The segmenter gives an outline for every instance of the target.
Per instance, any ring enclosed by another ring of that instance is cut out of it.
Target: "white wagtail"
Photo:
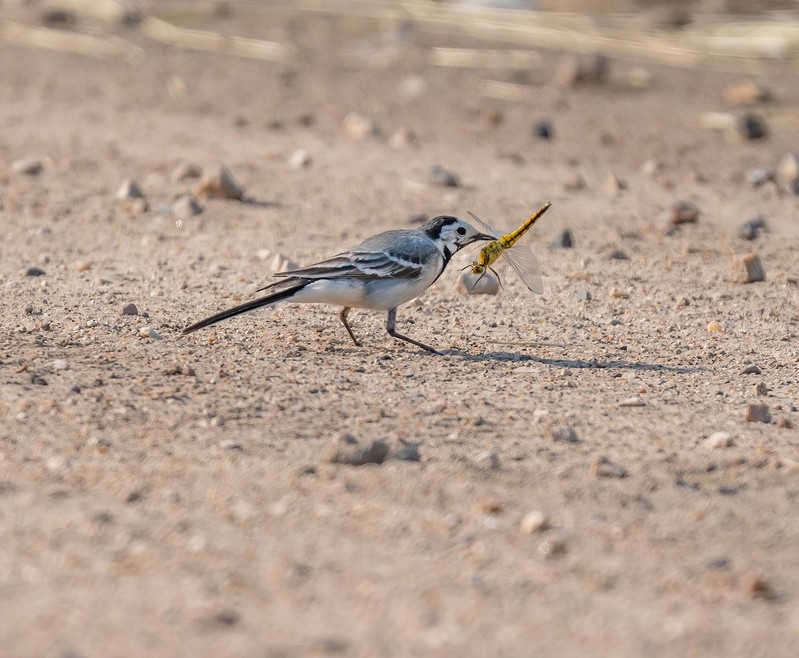
[[[269,294],[218,313],[189,326],[182,331],[184,335],[232,317],[281,302],[334,304],[344,306],[339,316],[355,346],[361,346],[346,319],[351,307],[388,311],[386,327],[389,336],[409,342],[432,353],[439,353],[430,346],[396,332],[395,327],[397,307],[419,296],[440,277],[455,252],[472,242],[494,240],[495,236],[479,232],[467,222],[452,216],[439,216],[417,229],[392,230],[370,237],[355,248],[318,263],[295,270],[277,273],[283,279],[258,290],[270,290]]]

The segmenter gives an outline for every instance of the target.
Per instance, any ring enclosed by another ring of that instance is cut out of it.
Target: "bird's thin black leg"
[[[343,307],[342,311],[341,311],[339,316],[347,331],[350,337],[355,345],[360,347],[361,343],[357,340],[347,320],[347,317],[351,309],[350,307]]]
[[[437,350],[427,345],[396,332],[395,327],[397,309],[396,307],[389,310],[387,319],[386,328],[389,335],[395,338],[406,341],[434,354],[441,354]]]

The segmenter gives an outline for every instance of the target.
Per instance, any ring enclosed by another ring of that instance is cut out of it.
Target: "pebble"
[[[25,272],[25,276],[30,277],[34,277],[45,276],[46,272],[42,269],[37,267],[28,267]]]
[[[545,140],[550,140],[553,135],[553,131],[550,122],[546,121],[541,121],[534,124],[533,129],[533,136],[538,139]]]
[[[609,260],[630,260],[629,256],[623,251],[618,249],[613,251],[609,255]]]
[[[241,200],[244,194],[244,189],[235,179],[231,171],[224,164],[214,164],[205,168],[201,179],[197,186],[196,191],[197,196],[204,198],[219,198],[237,200]]]
[[[626,292],[616,288],[614,288],[609,291],[609,297],[617,299],[629,299],[630,295]]]
[[[204,208],[194,196],[186,194],[179,197],[172,206],[172,213],[179,217],[188,217],[197,215],[203,212]]]
[[[754,391],[756,396],[764,396],[768,395],[769,390],[767,386],[764,382],[759,382],[755,387]]]
[[[549,526],[549,520],[546,514],[542,511],[538,510],[527,512],[521,519],[519,528],[521,533],[527,535],[531,535],[541,531],[546,530]]]
[[[149,326],[145,326],[140,328],[138,332],[139,336],[145,338],[151,338],[159,340],[164,338],[158,332]]]
[[[484,451],[477,454],[474,459],[475,464],[480,467],[492,470],[496,470],[500,468],[500,461],[498,455],[492,451]]]
[[[748,422],[757,422],[767,424],[772,423],[772,415],[768,405],[763,403],[758,403],[756,404],[749,404],[746,409],[745,420]]]
[[[334,437],[327,454],[327,462],[358,466],[371,463],[382,464],[389,453],[389,447],[386,442],[379,440],[373,440],[367,445],[361,444],[355,437],[343,431]]]
[[[761,282],[766,280],[766,274],[759,256],[755,254],[748,254],[742,257],[737,257],[733,263],[733,281],[740,283],[746,283]]]
[[[399,447],[392,450],[389,456],[389,459],[404,461],[419,462],[421,459],[421,455],[417,445],[403,442]]]
[[[560,557],[566,553],[568,546],[565,536],[558,532],[554,531],[547,531],[547,535],[539,545],[537,549],[539,554],[546,558],[550,559]]]
[[[623,466],[611,461],[605,457],[601,457],[594,463],[593,470],[595,477],[612,478],[623,478],[627,476],[627,471]]]
[[[592,301],[593,297],[591,292],[587,290],[579,290],[574,293],[575,299],[580,302],[585,302]]]
[[[258,251],[257,254],[260,259],[269,261],[269,270],[273,273],[283,272],[297,269],[299,268],[299,264],[281,253],[264,249]]]
[[[767,225],[764,218],[762,216],[758,216],[743,223],[739,229],[738,234],[740,238],[749,241],[755,240],[759,236],[761,231],[767,229]]]
[[[715,321],[711,321],[707,326],[707,330],[711,332],[720,332],[724,331],[722,326],[719,322]]]
[[[64,371],[69,370],[70,366],[68,361],[64,359],[54,359],[48,364],[51,369],[55,371]]]
[[[431,185],[446,187],[458,187],[461,185],[459,177],[453,172],[446,169],[440,165],[437,164],[430,167],[427,174],[427,182]]]
[[[564,191],[575,191],[583,189],[586,187],[585,181],[581,174],[577,170],[573,170],[566,173],[562,179],[561,182]]]
[[[748,184],[755,188],[758,188],[770,182],[775,182],[777,177],[775,170],[764,167],[755,167],[747,170],[745,174],[745,179]]]
[[[13,173],[34,176],[39,174],[43,168],[43,164],[41,160],[37,158],[24,158],[13,161],[11,167]]]
[[[704,442],[705,446],[711,449],[715,449],[731,447],[734,443],[730,434],[721,430],[710,435]]]
[[[83,272],[87,271],[91,269],[92,265],[89,261],[81,261],[76,264],[75,269],[79,272]]]
[[[182,161],[176,166],[171,175],[172,182],[179,182],[191,178],[198,178],[202,175],[202,171],[200,167],[194,163],[187,161]]]
[[[233,439],[227,438],[229,439],[224,439],[219,442],[218,446],[223,449],[229,450],[244,451],[243,445],[239,442]]]
[[[146,198],[138,198],[131,201],[129,208],[129,214],[132,216],[137,216],[143,214],[149,210],[149,204]]]
[[[741,374],[754,374],[758,375],[762,372],[760,368],[755,364],[748,364],[744,369]]]
[[[617,405],[620,407],[642,407],[647,406],[645,402],[642,398],[637,396],[634,396],[623,400]]]
[[[678,201],[670,209],[664,212],[662,216],[665,221],[672,225],[678,225],[688,223],[697,223],[700,213],[700,209],[693,203],[685,201]]]
[[[570,425],[559,426],[554,427],[551,432],[551,437],[553,442],[581,443],[579,437],[574,428]]]
[[[66,468],[67,464],[66,459],[60,456],[53,456],[46,459],[45,466],[48,471],[53,474],[57,474],[61,472]]]
[[[349,136],[355,139],[363,139],[370,136],[378,135],[380,131],[376,123],[371,119],[363,115],[356,113],[350,113],[345,118],[343,122],[343,129]]]
[[[768,134],[768,129],[764,118],[758,114],[752,113],[745,113],[738,121],[738,131],[741,136],[749,140],[755,140],[765,138]]]
[[[597,54],[587,55],[566,55],[561,58],[557,66],[554,79],[557,84],[564,87],[572,87],[585,83],[600,84],[605,82],[609,79],[610,65],[609,59],[605,56]]]
[[[799,182],[799,154],[795,153],[787,153],[781,157],[777,167],[776,178],[780,183],[792,192],[796,183]]]
[[[252,520],[258,516],[258,509],[251,503],[242,499],[238,499],[231,507],[231,517],[235,522],[242,523],[246,523]]]
[[[574,239],[573,234],[571,230],[567,228],[562,231],[555,240],[551,243],[554,248],[574,248]]]
[[[417,142],[418,138],[414,132],[407,129],[399,129],[390,136],[388,142],[390,147],[397,149],[404,148]]]
[[[648,159],[641,164],[640,170],[642,174],[648,177],[653,177],[660,173],[663,169],[663,165],[658,161],[654,159]]]
[[[193,367],[185,363],[176,362],[164,371],[164,374],[169,375],[196,376],[196,373]]]
[[[122,182],[117,190],[116,197],[123,200],[130,199],[144,199],[145,197],[135,180],[131,179],[127,179]]]
[[[465,269],[460,275],[457,281],[457,290],[464,294],[474,295],[478,294],[489,295],[494,295],[498,294],[500,287],[497,277],[490,271],[485,272],[483,276],[474,273],[469,269]]]
[[[750,598],[755,599],[773,600],[777,598],[776,593],[771,585],[763,579],[759,577],[755,577],[749,581],[747,588],[747,592]]]
[[[312,158],[309,152],[302,148],[297,148],[288,159],[288,164],[291,168],[296,170],[308,167],[312,164]]]
[[[129,316],[136,316],[140,314],[138,307],[133,303],[129,303],[122,308],[121,314]]]
[[[732,106],[747,106],[756,104],[770,99],[770,94],[767,90],[752,80],[745,80],[730,84],[723,90],[723,97],[726,103]]]
[[[625,182],[620,179],[612,172],[608,172],[602,182],[602,188],[605,194],[609,197],[614,197],[621,193],[627,186]]]

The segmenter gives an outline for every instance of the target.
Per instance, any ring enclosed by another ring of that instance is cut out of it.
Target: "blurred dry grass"
[[[259,3],[231,2],[160,2],[143,12],[117,0],[51,0],[47,6],[100,22],[102,34],[83,34],[80,29],[67,30],[0,21],[0,39],[20,45],[69,51],[98,56],[133,56],[137,48],[119,36],[112,36],[115,24],[136,25],[143,36],[178,47],[213,51],[238,56],[280,61],[292,57],[289,45],[187,28],[181,23],[233,13],[250,16],[256,21],[272,12],[310,12],[331,15],[342,21],[355,20],[384,24],[411,23],[432,37],[466,37],[490,47],[539,48],[606,55],[687,67],[709,66],[727,69],[751,71],[762,59],[796,61],[799,56],[799,14],[787,11],[744,17],[736,13],[695,13],[693,4],[675,2],[642,9],[639,3],[619,0],[602,2],[534,3],[541,8],[557,7],[558,11],[508,9],[421,0],[280,0]],[[797,3],[778,1],[749,6],[764,9],[789,9]],[[697,7],[737,7],[735,3],[698,2]]]

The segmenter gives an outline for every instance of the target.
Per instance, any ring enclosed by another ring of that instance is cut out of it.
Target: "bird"
[[[342,306],[339,317],[354,344],[361,347],[347,319],[352,308],[387,311],[386,331],[391,337],[407,342],[434,354],[441,354],[432,347],[395,331],[397,308],[422,294],[439,278],[456,252],[473,242],[494,240],[495,236],[480,232],[467,222],[454,216],[444,215],[435,217],[419,228],[390,230],[370,237],[357,246],[315,264],[274,274],[282,279],[256,291],[270,291],[263,296],[217,313],[182,329],[183,336],[233,317],[282,302],[303,303],[324,303]]]

